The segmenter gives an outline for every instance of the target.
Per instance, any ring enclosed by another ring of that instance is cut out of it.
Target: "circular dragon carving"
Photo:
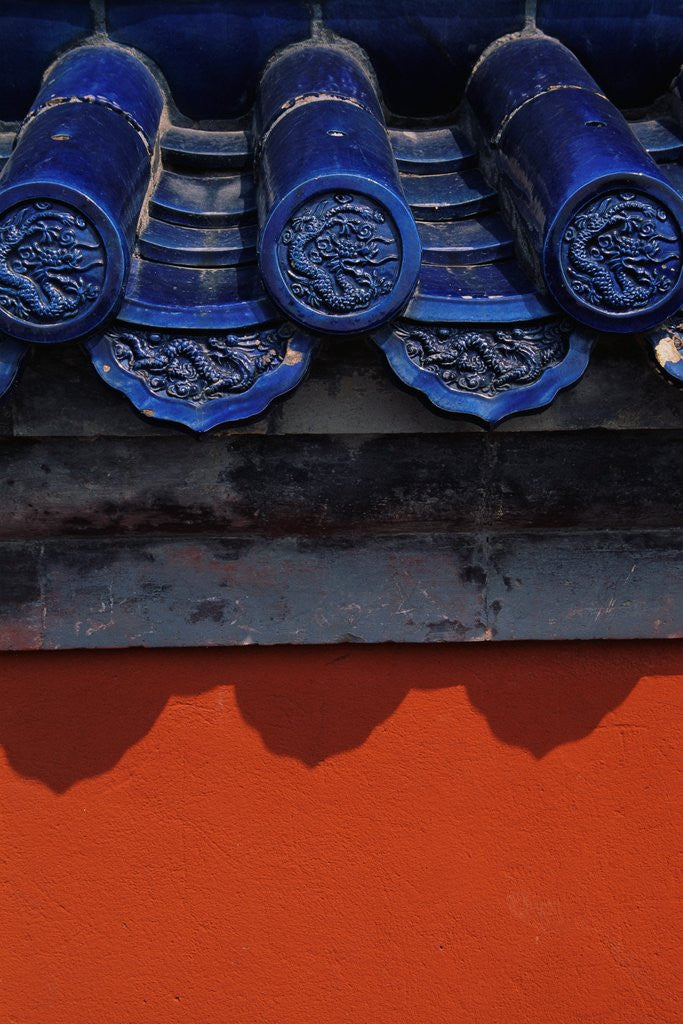
[[[37,200],[12,207],[0,217],[0,309],[15,319],[38,325],[48,325],[72,319],[81,314],[96,301],[102,290],[106,268],[106,254],[99,234],[91,223],[78,211],[64,203],[50,200]]]
[[[657,304],[674,286],[681,270],[681,238],[675,219],[663,205],[642,193],[616,192],[588,203],[574,216],[564,232],[561,244],[561,264],[565,279],[570,289],[579,300],[603,311],[624,313]]]
[[[278,259],[283,276],[291,292],[298,300],[312,309],[335,316],[349,314],[368,309],[392,290],[400,271],[401,249],[396,227],[386,210],[368,197],[350,194],[327,194],[301,206],[285,226],[278,243]]]

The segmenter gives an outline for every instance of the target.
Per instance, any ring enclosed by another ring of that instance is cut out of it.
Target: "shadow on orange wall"
[[[579,740],[592,732],[608,712],[622,704],[641,676],[681,672],[682,644],[633,641],[616,645],[602,642],[534,644],[535,658],[523,657],[525,644],[430,646],[263,648],[152,651],[148,650],[0,653],[0,741],[15,772],[39,780],[60,794],[79,780],[107,772],[150,730],[171,696],[193,697],[219,686],[234,686],[238,706],[245,721],[259,733],[270,752],[299,760],[310,768],[332,756],[362,745],[375,728],[395,712],[410,690],[464,686],[471,704],[484,716],[496,738],[540,758],[559,745]]]

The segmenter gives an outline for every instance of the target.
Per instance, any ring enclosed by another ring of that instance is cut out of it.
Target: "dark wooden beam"
[[[683,502],[681,394],[656,373],[644,347],[632,338],[600,343],[585,380],[543,412],[509,421],[494,431],[436,413],[395,383],[376,351],[359,343],[325,348],[306,384],[260,420],[201,437],[140,418],[122,397],[102,384],[78,350],[39,350],[0,413],[0,649],[32,648],[217,645],[252,643],[410,642],[574,638],[668,637],[683,634]]]

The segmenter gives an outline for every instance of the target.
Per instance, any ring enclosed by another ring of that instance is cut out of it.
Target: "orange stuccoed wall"
[[[0,1021],[4,1024],[560,1024],[673,1024],[681,1021],[680,924],[675,902],[681,873],[680,724],[683,649],[680,643],[646,642],[121,652],[0,654],[0,823]]]

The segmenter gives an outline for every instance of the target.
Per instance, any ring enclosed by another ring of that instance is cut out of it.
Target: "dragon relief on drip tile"
[[[567,354],[570,329],[568,324],[561,322],[497,329],[469,328],[438,325],[430,327],[413,325],[404,320],[395,327],[395,335],[403,341],[407,355],[421,369],[432,372],[450,389],[490,396],[518,387],[528,386],[538,380],[546,369],[561,362]]]
[[[122,369],[142,380],[152,393],[170,398],[186,400],[198,405],[246,391],[263,375],[277,368],[285,357],[293,329],[288,323],[268,328],[217,334],[184,333],[180,334],[141,329],[117,329],[108,333],[114,357]]]
[[[397,231],[390,216],[380,205],[367,197],[349,194],[336,194],[319,197],[303,206],[293,215],[281,234],[278,245],[278,259],[283,276],[294,296],[309,307],[334,315],[343,315],[366,309],[392,291],[400,269],[400,243]]]

